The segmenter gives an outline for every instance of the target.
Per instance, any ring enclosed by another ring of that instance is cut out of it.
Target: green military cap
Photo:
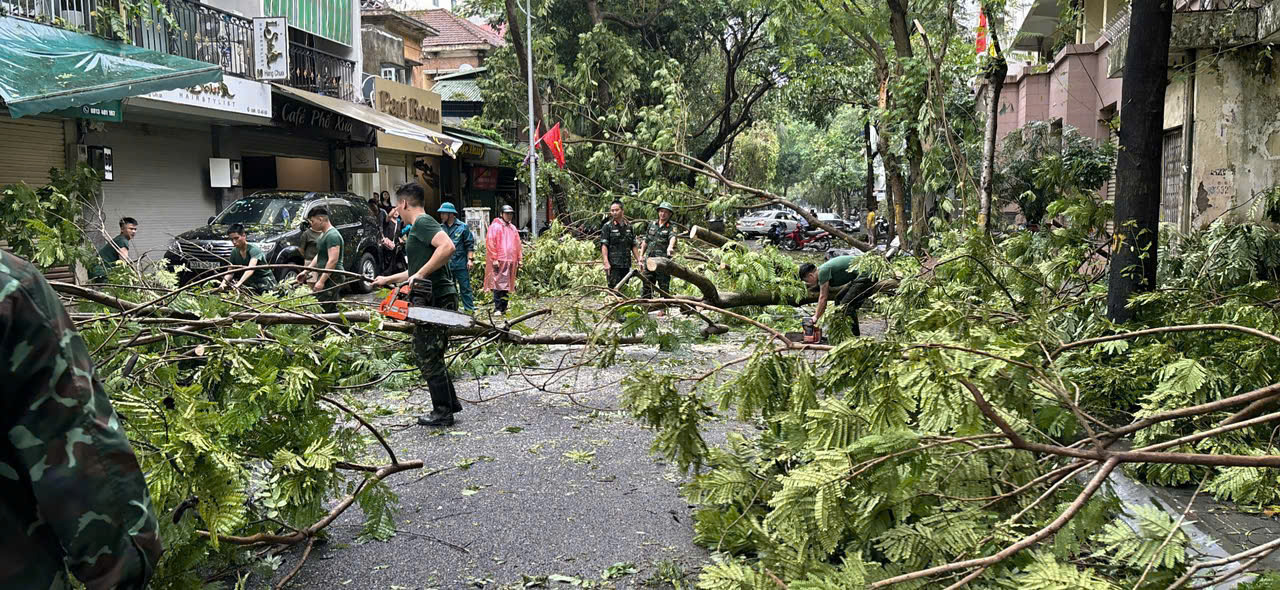
[[[673,206],[667,201],[663,201],[657,207],[659,210],[664,209],[668,210],[670,212],[674,213]]]

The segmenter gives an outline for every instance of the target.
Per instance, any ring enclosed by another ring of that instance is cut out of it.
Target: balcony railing
[[[161,0],[178,27],[171,27],[155,13],[150,22],[136,21],[130,24],[129,31],[133,44],[145,48],[221,66],[227,74],[245,78],[253,78],[253,57],[252,20],[191,0]],[[355,62],[292,42],[289,48],[290,86],[350,101],[356,101]],[[13,16],[96,34],[104,23],[98,23],[93,13],[100,5],[109,10],[109,0],[0,0],[0,14]]]
[[[209,6],[186,0],[161,0],[177,25],[176,29],[155,18],[149,23],[136,22],[129,28],[134,44],[146,48],[221,66],[227,74],[248,78],[252,76],[253,45],[252,40],[252,20]]]
[[[290,76],[287,84],[293,87],[349,101],[355,101],[354,81],[355,65],[352,61],[312,48],[296,43],[290,43],[289,52],[289,60]]]

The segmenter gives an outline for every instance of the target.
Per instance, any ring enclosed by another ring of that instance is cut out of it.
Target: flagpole
[[[531,0],[526,0],[526,49],[528,96],[529,130],[530,200],[531,206],[530,231],[532,237],[536,237],[538,233],[536,221],[537,201],[537,171],[536,162],[537,152],[535,146],[535,117],[533,91],[534,93],[532,44],[531,37]]]

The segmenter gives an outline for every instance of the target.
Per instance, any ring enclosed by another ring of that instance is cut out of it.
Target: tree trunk
[[[694,285],[703,295],[700,302],[724,309],[748,306],[791,305],[799,305],[816,302],[818,295],[816,291],[811,291],[798,301],[788,300],[771,293],[748,293],[720,292],[712,280],[685,267],[668,258],[647,258],[645,265],[650,272],[661,272]],[[872,293],[895,290],[899,284],[898,280],[888,279],[877,282],[872,288]],[[832,300],[839,300],[833,293]]]
[[[1160,201],[1163,122],[1168,53],[1171,30],[1172,3],[1167,0],[1132,0],[1128,47],[1125,58],[1121,105],[1120,150],[1117,158],[1115,212],[1115,236],[1110,270],[1107,307],[1109,318],[1115,322],[1125,322],[1134,318],[1134,311],[1126,306],[1132,294],[1154,290],[1156,282],[1158,229]]]
[[[994,30],[989,33],[996,55],[989,64],[986,76],[989,103],[984,136],[983,155],[977,224],[982,232],[989,234],[994,182],[994,162],[998,132],[998,120],[1000,105],[1000,97],[1008,68],[1007,63],[1001,51]]]
[[[742,250],[746,248],[740,243],[720,234],[697,225],[691,227],[688,237],[692,239],[696,239],[707,243],[719,248],[731,243],[735,249]]]

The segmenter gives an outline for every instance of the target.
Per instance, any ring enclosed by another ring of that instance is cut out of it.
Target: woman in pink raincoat
[[[502,315],[507,311],[508,293],[514,290],[517,270],[522,256],[522,246],[518,230],[511,222],[515,211],[510,205],[504,205],[500,217],[494,219],[487,231],[486,242],[486,269],[484,283],[485,289],[494,292],[495,313]]]

